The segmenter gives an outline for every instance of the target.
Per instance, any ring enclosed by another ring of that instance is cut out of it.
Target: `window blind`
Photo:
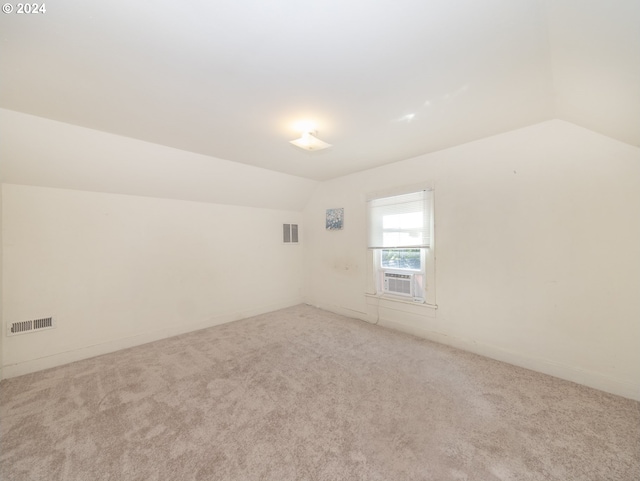
[[[369,224],[369,235],[368,248],[373,249],[406,248],[428,248],[431,244],[431,191],[425,190],[416,192],[368,200]]]

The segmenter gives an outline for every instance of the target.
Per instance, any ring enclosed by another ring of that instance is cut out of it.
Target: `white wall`
[[[2,335],[4,375],[9,377],[172,335],[300,303],[302,299],[302,245],[282,244],[282,223],[301,222],[301,212],[236,206],[6,184],[3,188],[4,318],[6,323],[54,315],[57,320],[56,329],[9,337]]]
[[[506,361],[640,400],[640,193],[640,150],[563,121],[549,121],[527,128],[322,183],[305,208],[307,242],[305,247],[306,299],[311,304],[403,330]],[[366,248],[366,193],[429,181],[435,186],[436,310],[412,305],[382,302],[364,295],[371,286],[369,280],[370,263]],[[345,207],[344,231],[325,231],[323,222],[326,208]]]

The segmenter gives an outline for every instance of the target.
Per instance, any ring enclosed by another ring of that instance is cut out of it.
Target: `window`
[[[423,302],[434,302],[431,282],[426,282],[433,277],[432,216],[432,190],[424,190],[384,197],[377,197],[368,201],[369,224],[369,237],[368,246],[373,252],[376,294]]]
[[[380,264],[384,268],[394,268],[403,269],[422,270],[421,249],[382,249],[380,254],[381,258]]]

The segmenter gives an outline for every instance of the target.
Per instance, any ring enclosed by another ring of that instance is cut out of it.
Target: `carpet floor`
[[[623,481],[640,480],[640,403],[307,306],[301,305],[0,382],[0,476],[2,480],[122,481],[253,480],[491,481],[496,480]]]

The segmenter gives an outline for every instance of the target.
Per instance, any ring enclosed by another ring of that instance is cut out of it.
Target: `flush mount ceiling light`
[[[308,131],[303,133],[301,137],[298,139],[290,141],[290,143],[302,149],[309,151],[317,151],[325,149],[331,147],[331,145],[317,138],[317,131]]]

